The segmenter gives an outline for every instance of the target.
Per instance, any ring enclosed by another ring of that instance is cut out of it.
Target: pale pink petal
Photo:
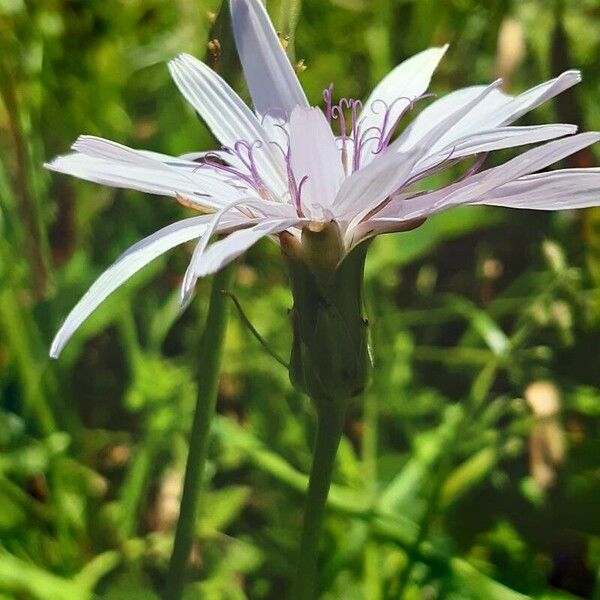
[[[395,218],[401,220],[412,220],[422,218],[457,205],[473,203],[487,197],[489,193],[505,184],[546,167],[600,140],[600,133],[589,132],[554,141],[528,151],[502,165],[483,171],[464,180],[436,191],[412,198],[394,198],[377,214],[377,218]]]
[[[209,208],[217,208],[241,195],[238,189],[211,174],[208,169],[203,169],[197,164],[174,157],[134,150],[118,143],[91,136],[81,136],[73,146],[75,153],[57,157],[45,165],[50,170],[74,176],[97,183],[114,187],[137,190],[148,193],[174,197],[183,196],[191,202]]]
[[[185,243],[202,235],[208,226],[212,216],[198,216],[174,223],[158,231],[137,243],[120,256],[95,282],[71,311],[54,338],[50,351],[50,356],[56,358],[77,329],[107,297],[138,271],[164,253],[176,246]],[[221,222],[221,229],[225,229],[238,226],[246,221],[240,216],[230,216],[228,220]]]
[[[400,152],[406,151],[416,145],[432,128],[449,114],[464,106],[473,103],[488,86],[478,85],[456,90],[442,96],[424,108],[410,123],[398,137],[392,146]],[[511,100],[511,97],[496,89],[485,96],[485,108],[491,110],[498,109]],[[470,131],[457,132],[453,139],[467,135]]]
[[[380,81],[366,101],[359,117],[363,132],[371,127],[381,127],[386,107],[389,107],[388,126],[393,126],[405,108],[413,101],[427,91],[432,75],[449,45],[445,46],[437,48],[430,48],[411,57],[398,65]],[[367,162],[372,160],[377,144],[376,140],[367,140],[363,146],[362,151],[362,160]]]
[[[581,81],[581,73],[576,70],[568,70],[557,77],[527,90],[516,96],[497,110],[488,109],[472,115],[474,121],[471,126],[475,129],[480,127],[501,126],[514,122],[522,116]]]
[[[255,109],[259,114],[264,115],[271,113],[288,118],[295,106],[308,107],[308,102],[294,70],[285,53],[268,15],[260,0],[230,0],[235,41]]]
[[[600,169],[595,167],[590,169],[567,169],[524,176],[501,186],[488,193],[480,200],[473,203],[514,208],[542,210],[558,210],[583,208],[596,206],[600,205]]]
[[[446,161],[451,161],[477,154],[503,149],[542,142],[576,133],[577,127],[573,125],[563,124],[549,124],[536,126],[515,126],[501,127],[487,131],[475,133],[455,141],[450,148],[425,157],[417,166],[417,170],[422,174],[430,174],[430,169],[436,165],[440,165],[440,169],[446,166]],[[413,181],[421,177],[416,172],[413,176]]]
[[[276,190],[280,190],[285,185],[283,160],[280,154],[270,143],[269,137],[260,122],[254,114],[224,80],[205,64],[189,55],[182,54],[169,63],[169,69],[174,80],[183,95],[205,121],[224,147],[234,148],[237,142],[242,140],[250,144],[256,143],[253,147],[253,155],[261,175],[267,185]]]
[[[463,119],[442,135],[431,148],[431,152],[440,151],[450,146],[458,139],[474,133],[510,124],[522,116],[580,81],[581,77],[579,71],[568,71],[553,79],[538,85],[514,97],[497,91],[487,97],[486,102],[475,105]],[[478,92],[480,85],[453,92],[433,103],[422,111],[396,141],[395,146],[400,152],[418,143],[418,142],[439,118],[459,103],[468,103]]]
[[[337,213],[352,219],[351,226],[362,220],[370,212],[407,182],[414,174],[418,163],[427,155],[432,144],[449,128],[459,121],[478,104],[484,102],[489,95],[494,92],[501,81],[497,81],[483,89],[468,102],[446,115],[426,133],[416,146],[406,153],[397,152],[392,148],[376,158],[368,165],[345,180],[335,201]],[[450,152],[446,158],[451,159]]]
[[[402,154],[389,152],[379,156],[365,167],[346,178],[341,186],[333,205],[332,212],[337,219],[350,221],[358,215],[366,214],[386,199],[389,195],[400,187],[410,176],[414,167],[420,156],[415,153]]]
[[[308,219],[297,219],[283,220],[266,220],[250,228],[237,231],[229,235],[225,238],[210,245],[204,253],[203,258],[196,272],[198,278],[214,273],[243,253],[263,237],[281,232],[292,227],[300,227],[309,223]]]
[[[302,206],[309,208],[310,215],[315,219],[325,219],[330,207],[334,200],[344,175],[337,145],[330,127],[323,113],[317,108],[303,108],[297,107],[292,111],[289,124],[290,146],[290,162],[297,184],[302,182],[301,193]]]
[[[577,126],[568,124],[546,124],[535,126],[508,126],[480,132],[456,140],[452,145],[452,159],[480,153],[538,143],[577,133]]]
[[[482,198],[468,204],[475,205],[486,205],[510,208],[549,211],[595,207],[600,204],[600,168],[568,169],[527,175],[503,185],[489,192]],[[382,217],[377,216],[356,226],[347,233],[347,246],[351,247],[357,242],[378,234],[399,231],[408,223],[413,223],[404,218]]]
[[[208,244],[210,239],[218,228],[222,219],[236,206],[240,204],[239,200],[224,207],[215,214],[212,218],[206,229],[201,236],[195,248],[183,278],[181,290],[181,305],[183,306],[187,304],[190,298],[198,278],[197,274],[197,268],[202,255]]]

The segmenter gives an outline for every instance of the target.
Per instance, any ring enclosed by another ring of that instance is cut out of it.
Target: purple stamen
[[[299,184],[297,184],[291,165],[289,151],[286,156],[286,163],[289,189],[291,197],[296,209],[297,214],[299,217],[303,217],[301,202],[301,193],[303,185],[308,178],[307,176],[302,178]]]
[[[348,98],[343,98],[335,105],[331,105],[330,94],[333,88],[329,87],[324,93],[324,97],[327,103],[327,112],[331,118],[339,121],[339,138],[341,141],[342,160],[345,172],[348,172],[348,155],[347,144],[350,139],[352,142],[353,153],[352,162],[352,171],[358,170],[360,163],[360,144],[359,140],[361,139],[360,124],[358,118],[358,111],[362,106],[362,101]],[[350,111],[350,135],[348,135],[345,111]]]
[[[323,99],[325,103],[326,109],[325,114],[328,122],[331,126],[332,116],[332,99],[334,86],[332,82],[323,92]]]
[[[239,140],[234,145],[234,150],[236,155],[246,167],[249,171],[259,188],[265,188],[256,166],[253,154],[254,148],[259,148],[263,145],[259,139],[250,144],[243,140]],[[243,148],[246,152],[247,157],[244,157],[241,148]]]
[[[198,169],[205,167],[209,167],[217,171],[226,173],[230,175],[235,179],[239,179],[243,181],[251,187],[256,189],[256,183],[254,179],[237,169],[218,161],[221,160],[218,156],[209,153],[204,157],[201,165],[199,165]]]
[[[359,169],[360,163],[360,147],[359,143],[360,137],[360,125],[357,118],[357,109],[362,107],[362,102],[359,100],[350,100],[349,102],[351,109],[351,122],[353,146],[353,172]]]
[[[413,110],[417,102],[424,99],[429,98],[434,96],[434,94],[429,93],[425,93],[415,98],[403,97],[397,97],[386,109],[383,124],[381,128],[381,135],[379,144],[375,153],[380,153],[388,147],[391,140],[401,121],[407,113]],[[401,100],[407,101],[407,105],[402,110],[390,128],[387,127],[391,112],[394,106]]]
[[[349,106],[349,102],[346,98],[342,98],[337,105],[332,106],[331,111],[332,118],[339,121],[339,136],[342,141],[343,147],[345,147],[345,144],[348,138],[347,133],[345,116],[344,111],[344,106],[345,104],[347,109]]]
[[[390,104],[381,99],[375,99],[371,106],[371,110],[375,115],[382,114],[382,122],[380,126],[372,125],[363,131],[362,126],[363,120],[357,115],[362,106],[361,101],[349,98],[341,98],[337,104],[333,104],[333,84],[330,84],[323,92],[323,97],[325,104],[325,115],[330,125],[334,120],[338,120],[339,130],[338,138],[341,143],[341,158],[345,172],[348,174],[348,143],[352,142],[352,160],[351,171],[354,172],[360,169],[363,150],[375,142],[374,155],[386,150],[403,117],[414,108],[415,104],[421,100],[434,95],[427,93],[414,98],[402,96],[397,98]],[[393,110],[399,101],[406,101],[406,106],[401,110],[399,115],[390,123]],[[346,111],[350,113],[348,117],[350,121],[350,132],[347,128]]]

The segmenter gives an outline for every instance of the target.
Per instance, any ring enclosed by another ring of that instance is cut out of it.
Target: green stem
[[[320,536],[325,507],[330,485],[335,458],[341,437],[344,422],[346,402],[335,402],[323,401],[317,404],[317,428],[312,467],[310,475],[308,492],[305,503],[304,521],[296,574],[290,597],[294,600],[311,600],[315,597],[317,572],[317,562]]]
[[[362,451],[363,473],[365,482],[366,492],[373,506],[375,505],[377,498],[378,479],[377,466],[378,420],[378,401],[375,389],[365,393],[363,408],[363,430]],[[364,567],[364,583],[363,587],[365,597],[374,600],[382,598],[381,573],[381,558],[378,544],[365,537],[363,569]]]
[[[287,40],[287,46],[286,51],[291,62],[294,63],[295,59],[295,33],[301,11],[302,0],[284,0],[281,4],[279,24],[279,29],[281,33]]]
[[[191,432],[179,517],[177,525],[164,598],[168,600],[179,600],[183,592],[185,570],[193,539],[195,528],[195,520],[207,453],[210,426],[215,410],[219,375],[229,310],[229,304],[223,291],[230,285],[233,273],[233,266],[229,265],[214,276],[206,325],[202,338],[199,359],[198,379],[199,383],[196,407]]]
[[[49,402],[44,382],[47,359],[38,349],[39,347],[35,325],[28,321],[17,296],[16,290],[11,285],[11,280],[1,280],[1,285],[8,284],[0,293],[0,329],[13,356],[15,367],[23,386],[24,408],[25,415],[36,419],[39,430],[43,435],[48,435],[57,430],[57,426],[52,408]],[[3,253],[2,260],[9,257]]]

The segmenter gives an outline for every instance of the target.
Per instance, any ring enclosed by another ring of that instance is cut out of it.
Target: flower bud
[[[300,242],[294,238],[282,239],[281,245],[289,270],[294,303],[291,313],[293,329],[293,341],[290,363],[290,378],[293,385],[316,401],[333,401],[344,400],[361,394],[368,382],[371,363],[368,348],[367,322],[363,316],[362,290],[364,266],[368,243],[361,244],[346,255],[338,224],[332,222],[325,225],[317,224],[304,229]]]

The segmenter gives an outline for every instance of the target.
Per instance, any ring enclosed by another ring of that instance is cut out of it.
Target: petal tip
[[[64,347],[65,341],[60,338],[58,333],[52,342],[49,352],[49,357],[54,360],[58,359]]]

